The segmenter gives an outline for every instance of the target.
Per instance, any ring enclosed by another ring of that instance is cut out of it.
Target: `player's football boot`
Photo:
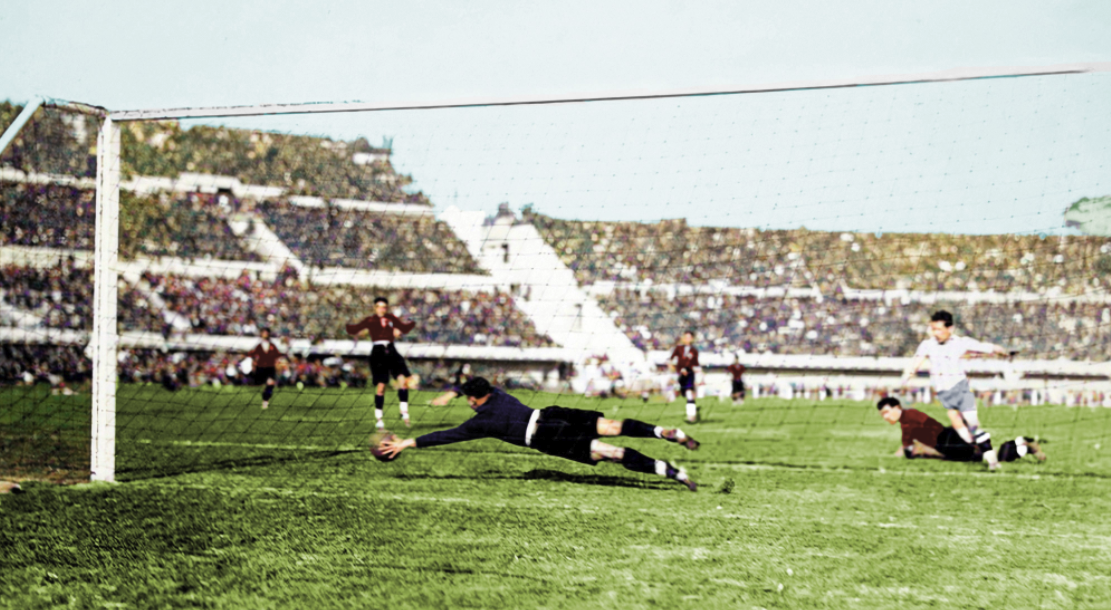
[[[265,400],[263,402],[262,400],[261,408],[263,409],[267,409],[269,405],[269,401]]]
[[[1028,447],[1028,451],[1032,453],[1037,460],[1043,462],[1048,458],[1037,442],[1026,438],[1026,446]]]
[[[687,486],[690,491],[695,492],[697,491],[697,485],[689,476],[684,468],[679,468],[673,477],[677,481]]]
[[[379,419],[376,422],[376,429],[382,431],[380,430],[385,430],[385,425],[383,420]]]
[[[701,444],[680,429],[676,428],[676,429],[663,430],[662,436],[664,439],[681,445],[685,447],[689,450],[697,450]]]

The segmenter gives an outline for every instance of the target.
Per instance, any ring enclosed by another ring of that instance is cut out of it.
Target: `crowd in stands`
[[[127,383],[146,383],[159,384],[169,390],[176,390],[186,387],[240,385],[251,385],[255,382],[243,364],[244,354],[224,352],[184,352],[143,349],[125,350],[120,351],[118,373],[121,381]],[[279,368],[277,380],[280,386],[300,385],[310,387],[365,387],[369,374],[369,368],[364,359],[344,359],[337,357],[324,357],[317,355],[293,355],[291,361],[285,362]]]
[[[129,288],[125,297],[141,307],[121,307],[119,314],[122,329],[161,332],[187,332],[220,335],[254,335],[263,327],[270,327],[275,336],[332,339],[346,339],[344,324],[362,319],[373,311],[373,297],[382,294],[389,296],[395,314],[418,321],[416,329],[407,341],[446,344],[508,346],[552,346],[552,339],[538,333],[531,321],[514,304],[509,294],[426,289],[383,290],[368,288],[307,286],[290,276],[279,282],[257,280],[246,273],[234,280],[146,274],[139,286]],[[164,303],[169,315],[159,314],[153,297]]]
[[[955,312],[957,332],[1021,351],[1024,359],[1069,359],[1103,361],[1111,359],[1111,305],[1048,300],[1005,303],[925,304],[838,298],[798,298],[764,299],[726,295],[672,295],[663,291],[638,291],[619,289],[599,301],[634,343],[643,349],[671,349],[685,329],[697,330],[697,343],[707,351],[759,353],[866,356],[910,356],[925,335],[931,313],[942,308]]]
[[[0,181],[0,245],[13,245],[83,250],[92,250],[94,246],[95,222],[95,191],[54,184],[35,184]]]
[[[285,201],[261,203],[258,208],[266,223],[304,263],[320,267],[330,266],[421,273],[483,273],[464,245],[442,221],[437,220],[430,214],[417,217],[344,209],[331,205],[320,208],[301,207]]]
[[[96,162],[95,149],[99,127],[99,120],[92,116],[43,107],[36,111],[31,120],[26,123],[0,158],[0,166],[9,167],[29,173],[43,173],[82,177],[94,177],[96,173]],[[23,106],[0,100],[0,133],[12,123],[22,110]]]
[[[91,270],[74,268],[72,261],[65,261],[57,266],[49,268],[31,268],[12,265],[0,266],[0,294],[4,303],[42,319],[42,324],[48,327],[75,330],[90,330],[92,322],[93,294],[93,283]]]
[[[0,384],[11,385],[17,384],[30,385],[37,383],[49,383],[57,388],[63,383],[76,384],[89,380],[91,373],[91,363],[84,353],[84,346],[68,346],[0,343]]]
[[[1088,236],[984,235],[926,234],[884,234],[699,227],[688,226],[684,220],[666,220],[655,223],[567,221],[549,217],[526,208],[525,215],[585,286],[600,281],[702,284],[716,279],[732,285],[817,287],[823,294],[832,294],[839,288],[1022,292],[1045,293],[1053,288],[1066,295],[1111,290],[1111,238]]]
[[[411,177],[396,172],[389,161],[389,150],[373,148],[362,138],[352,142],[338,141],[320,137],[302,136],[199,125],[183,130],[177,122],[130,123],[122,131],[122,162],[125,173],[150,176],[177,176],[184,171],[235,177],[245,184],[277,186],[286,189],[287,194],[428,205],[428,199],[422,192],[410,193],[404,189],[412,183]],[[360,152],[375,160],[360,164],[352,160]]]
[[[209,259],[247,261],[256,261],[261,259],[231,228],[228,222],[229,216],[237,213],[237,203],[226,196],[196,193],[173,197],[165,193],[154,196],[138,196],[126,191],[120,191],[120,254],[122,258],[133,259],[140,255],[150,257],[177,257],[189,259]],[[250,235],[249,223],[244,224],[248,227],[243,235]]]

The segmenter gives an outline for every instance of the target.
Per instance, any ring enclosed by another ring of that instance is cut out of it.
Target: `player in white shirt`
[[[917,348],[913,362],[903,373],[901,385],[905,386],[927,359],[930,363],[930,378],[939,400],[946,409],[953,429],[966,442],[977,445],[981,450],[990,470],[996,470],[999,466],[998,458],[991,445],[989,432],[980,429],[975,398],[970,389],[962,359],[968,352],[1008,355],[1008,351],[1000,346],[975,340],[968,337],[954,336],[952,332],[953,317],[950,312],[942,310],[931,315],[930,328],[931,338],[924,341]]]

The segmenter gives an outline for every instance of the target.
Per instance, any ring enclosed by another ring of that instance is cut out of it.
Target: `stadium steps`
[[[251,220],[252,228],[250,234],[243,238],[254,251],[266,262],[277,268],[287,265],[291,266],[301,275],[307,267],[282,240],[274,231],[270,229],[259,214],[254,214]]]
[[[533,322],[539,332],[546,334],[565,348],[574,361],[581,362],[591,356],[606,354],[612,360],[622,362],[643,362],[645,356],[601,309],[596,300],[579,287],[572,271],[564,264],[531,224],[518,224],[510,217],[499,217],[490,225],[482,212],[463,212],[452,206],[440,216],[464,243],[477,261],[500,284],[516,287],[515,303]]]

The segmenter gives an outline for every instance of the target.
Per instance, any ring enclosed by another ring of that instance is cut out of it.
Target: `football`
[[[382,449],[382,444],[386,442],[392,442],[398,440],[397,435],[384,431],[371,434],[369,441],[370,453],[376,459],[380,461],[391,461],[396,458],[396,455],[392,456],[388,456]]]

